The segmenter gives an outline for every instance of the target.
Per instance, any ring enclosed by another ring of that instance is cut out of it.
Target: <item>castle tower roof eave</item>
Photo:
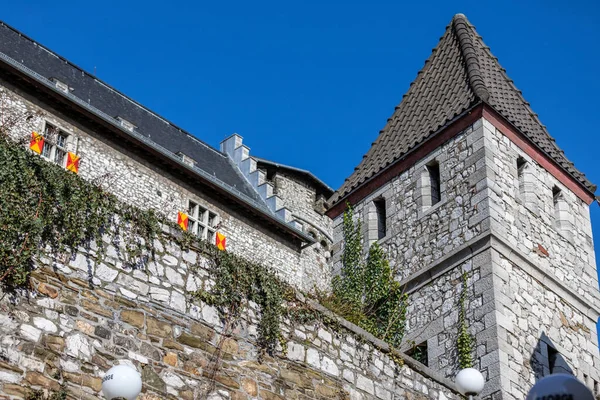
[[[430,56],[374,143],[355,170],[329,200],[334,210],[339,202],[345,203],[354,192],[368,185],[373,186],[373,180],[378,178],[395,163],[402,162],[411,151],[420,147],[423,143],[449,126],[457,117],[477,104],[484,103],[495,111],[525,136],[527,140],[556,163],[558,167],[577,182],[592,197],[597,188],[566,157],[526,102],[521,93],[513,84],[474,28],[463,14],[456,14]]]

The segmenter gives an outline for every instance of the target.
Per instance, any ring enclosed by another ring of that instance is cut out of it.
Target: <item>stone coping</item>
[[[514,248],[496,232],[492,229],[488,229],[464,244],[449,254],[433,262],[425,268],[411,275],[400,282],[406,293],[412,293],[429,283],[446,272],[472,257],[488,249],[494,249],[509,260],[522,268],[530,275],[554,291],[558,295],[573,305],[576,309],[595,321],[600,317],[600,292],[592,299],[585,298],[546,271],[527,255]]]
[[[376,348],[385,353],[391,353],[393,349],[395,353],[399,354],[405,364],[420,374],[433,380],[444,386],[454,392],[458,394],[458,390],[454,382],[428,367],[400,351],[392,348],[389,344],[356,325],[341,317],[314,300],[308,299],[304,299],[302,295],[297,293],[297,297],[299,301],[303,301],[317,311],[334,320],[350,332],[359,336],[371,344]]]

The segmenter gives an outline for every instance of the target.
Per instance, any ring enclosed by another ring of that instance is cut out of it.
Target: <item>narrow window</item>
[[[439,163],[434,162],[426,166],[429,175],[430,193],[431,205],[438,203],[441,199],[440,171]]]
[[[556,227],[559,227],[560,215],[560,204],[562,200],[562,193],[560,189],[556,186],[554,186],[552,190],[553,199],[554,217],[554,222]]]
[[[519,192],[522,196],[525,192],[525,188],[524,171],[526,166],[526,162],[524,158],[522,157],[518,157],[517,160],[517,171],[519,187]]]
[[[553,202],[555,207],[557,206],[560,200],[561,196],[561,190],[556,186],[554,186],[552,190],[553,198]]]
[[[549,369],[549,373],[551,374],[559,372],[558,370],[559,352],[554,348],[550,346],[547,346],[548,356]]]
[[[381,198],[382,199],[375,200],[374,203],[377,219],[377,240],[384,238],[386,235],[386,204],[385,199]]]
[[[418,345],[414,345],[410,350],[405,353],[415,360],[428,367],[428,351],[427,342],[424,342]]]

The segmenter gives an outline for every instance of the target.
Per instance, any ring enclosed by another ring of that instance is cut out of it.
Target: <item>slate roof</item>
[[[517,128],[539,148],[593,194],[597,188],[564,155],[517,88],[464,15],[456,14],[430,56],[374,143],[354,171],[330,199],[330,204],[334,205],[378,173],[404,156],[411,150],[429,138],[467,110],[482,102],[488,104]]]
[[[56,78],[72,87],[71,94],[112,117],[121,117],[137,126],[136,132],[174,153],[181,152],[195,160],[197,167],[261,205],[265,203],[227,156],[220,152],[116,90],[94,76],[47,49],[8,25],[0,21],[0,52],[48,79]]]

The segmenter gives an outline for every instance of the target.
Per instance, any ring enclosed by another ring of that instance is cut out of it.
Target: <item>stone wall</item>
[[[11,87],[7,82],[0,82],[0,104],[4,124],[13,116],[34,115],[30,120],[19,119],[11,131],[13,138],[29,140],[31,129],[42,130],[45,119],[70,134],[68,149],[81,156],[79,175],[85,179],[99,183],[121,200],[144,209],[153,209],[176,221],[178,211],[186,211],[189,199],[218,214],[221,222],[218,230],[227,237],[228,250],[276,268],[284,279],[299,288],[309,290],[315,285],[322,289],[329,283],[329,271],[316,261],[315,251],[321,251],[318,243],[302,250],[281,236],[266,229],[240,212],[225,205],[218,199],[207,194],[199,186],[192,186],[152,164],[151,160],[143,158],[124,147],[91,130],[48,106]],[[322,277],[310,280],[306,277]]]
[[[600,309],[600,296],[588,205],[519,148],[485,119],[483,120],[488,171],[488,194],[492,233],[494,237],[492,254],[493,282],[499,351],[494,355],[502,373],[501,388],[507,399],[521,399],[535,381],[551,372],[569,372],[574,374],[596,392],[600,391],[600,361],[596,325]],[[556,186],[560,191],[560,205],[555,206],[553,190]],[[520,157],[522,166],[519,172],[516,163]],[[556,361],[551,361],[549,356],[553,351]]]
[[[274,356],[264,355],[257,343],[257,326],[260,310],[251,301],[238,321],[227,321],[215,308],[190,299],[187,292],[202,287],[207,289],[214,284],[207,269],[210,262],[205,255],[194,250],[184,251],[168,235],[154,243],[156,255],[144,268],[132,269],[122,256],[125,250],[114,246],[115,238],[105,234],[106,257],[98,259],[94,243],[70,257],[50,254],[37,262],[32,281],[32,290],[14,295],[2,294],[0,304],[0,398],[11,399],[24,398],[29,390],[67,391],[72,399],[100,399],[101,378],[110,367],[118,363],[131,364],[141,372],[144,385],[141,400],[170,399],[263,399],[267,400],[308,399],[458,399],[446,379],[434,380],[435,374],[429,369],[409,360],[400,366],[389,357],[386,345],[345,321],[338,321],[334,328],[315,322],[302,324],[287,319],[283,325],[284,340]]]
[[[284,199],[286,205],[299,220],[309,225],[309,229],[315,231],[318,240],[323,239],[331,243],[331,219],[318,210],[317,203],[317,191],[314,185],[308,185],[306,181],[290,173],[286,173],[282,168],[276,172],[272,178],[275,193]]]
[[[600,306],[600,294],[598,290],[598,279],[592,235],[589,206],[520,149],[486,120],[484,120],[485,139],[488,157],[490,188],[489,192],[490,210],[494,230],[515,248],[529,257],[549,274],[555,277],[576,292],[596,304]],[[555,213],[553,201],[553,186],[559,188],[573,223],[568,228],[558,229],[555,222]],[[526,188],[522,188],[518,181],[517,164],[517,157],[523,157],[528,180]],[[528,196],[521,194],[526,190]]]
[[[384,198],[386,203],[387,235],[378,241],[387,254],[391,264],[396,269],[398,278],[402,280],[416,273],[443,256],[451,252],[478,235],[487,229],[487,203],[485,197],[485,185],[479,182],[485,178],[483,127],[480,119],[472,125],[392,180],[374,192],[354,206],[356,216],[363,220],[363,237],[367,237],[369,225],[373,220],[369,215],[375,199]],[[437,204],[427,207],[422,205],[423,194],[419,183],[428,163],[434,160],[439,163],[442,189],[442,200]],[[337,270],[340,265],[342,233],[342,215],[334,220],[334,265]],[[370,243],[364,243],[366,251]]]
[[[329,288],[331,275],[329,263],[331,257],[332,235],[332,222],[330,218],[317,210],[317,194],[314,186],[310,186],[297,177],[279,170],[274,175],[272,179],[275,193],[283,199],[287,208],[292,212],[294,219],[303,223],[303,231],[315,237],[317,244],[308,249],[304,262],[313,265],[303,269],[307,272],[304,279],[307,285],[313,284],[320,289]],[[313,276],[316,267],[320,272]]]
[[[385,198],[387,235],[378,241],[386,254],[408,296],[407,329],[403,349],[410,352],[412,347],[426,344],[428,366],[447,378],[455,376],[459,368],[457,342],[459,327],[459,300],[462,289],[462,273],[467,273],[466,319],[468,330],[475,340],[473,354],[475,365],[484,375],[487,382],[481,398],[488,398],[500,390],[500,371],[493,357],[498,351],[495,320],[489,235],[490,229],[483,121],[479,120],[354,206],[355,216],[363,221],[363,237],[368,238],[372,222],[373,201]],[[441,201],[429,207],[423,197],[427,195],[423,181],[428,166],[432,161],[438,162],[440,169]],[[340,269],[342,248],[341,215],[334,222],[335,257],[336,267]],[[371,243],[365,239],[365,251]]]
[[[427,343],[428,366],[451,380],[459,372],[457,341],[459,330],[458,318],[460,309],[459,301],[463,284],[462,275],[466,272],[467,280],[467,292],[465,307],[468,330],[476,339],[476,344],[473,355],[477,360],[496,349],[493,343],[489,343],[483,338],[482,333],[494,328],[493,321],[486,318],[486,310],[490,308],[488,302],[493,302],[493,296],[485,296],[481,288],[487,286],[486,282],[491,280],[489,264],[489,252],[485,252],[449,269],[432,281],[409,292],[408,323],[406,336],[407,350],[410,350],[410,342],[417,344]],[[488,365],[477,365],[486,378]]]
[[[514,263],[497,251],[493,251],[493,259],[495,294],[497,305],[497,317],[499,346],[498,359],[502,373],[502,388],[506,399],[523,399],[530,388],[540,378],[549,374],[552,366],[555,372],[573,373],[596,393],[600,391],[600,363],[596,325],[596,321],[589,316],[585,310],[562,293],[558,293],[556,288],[542,282],[538,277],[532,276],[530,271]],[[555,351],[554,360],[550,354]]]
[[[481,119],[354,206],[356,217],[362,219],[365,252],[376,239],[371,234],[377,230],[373,201],[384,198],[386,206],[386,235],[378,241],[387,254],[401,284],[409,295],[408,321],[405,350],[410,350],[410,346],[426,344],[428,365],[443,376],[452,377],[458,369],[456,340],[458,332],[458,303],[462,287],[460,278],[463,271],[469,272],[466,321],[470,332],[475,337],[475,365],[487,379],[482,398],[522,399],[535,381],[550,372],[571,371],[593,389],[600,390],[598,378],[599,362],[596,323],[600,309],[597,275],[588,206],[573,193],[522,151],[485,119]],[[431,206],[424,200],[428,165],[433,161],[439,163],[441,179],[441,201]],[[342,249],[342,215],[334,219],[334,266],[340,269]],[[525,176],[518,173],[517,160],[519,156],[525,160]],[[556,207],[552,192],[555,186],[561,190],[560,202]]]

